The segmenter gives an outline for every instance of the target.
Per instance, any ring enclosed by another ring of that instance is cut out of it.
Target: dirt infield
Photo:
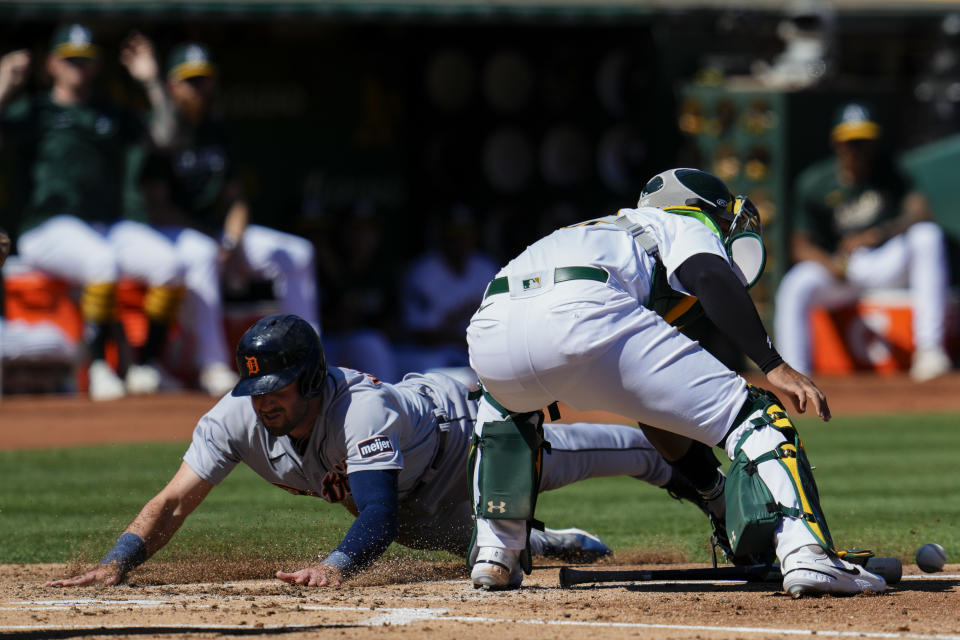
[[[960,638],[960,578],[958,565],[949,565],[945,574],[916,575],[916,567],[908,568],[905,580],[882,595],[794,600],[778,590],[778,585],[735,583],[642,583],[558,588],[556,566],[537,567],[519,592],[489,593],[473,590],[459,567],[411,565],[391,578],[401,584],[354,584],[335,589],[305,589],[266,578],[236,581],[218,580],[215,573],[204,582],[177,583],[183,568],[173,565],[154,567],[147,575],[135,574],[132,585],[104,588],[51,589],[40,586],[44,580],[65,574],[62,565],[0,566],[0,638],[134,637],[139,638],[209,638],[229,636],[300,638],[334,637],[349,640],[401,635],[410,639],[468,637],[507,639],[630,638],[780,638],[798,635],[947,640]],[[437,580],[437,573],[456,576]]]
[[[349,640],[401,635],[408,638],[583,638],[777,638],[798,636],[960,640],[960,565],[949,565],[942,574],[920,574],[915,566],[904,567],[905,579],[882,595],[794,600],[779,590],[780,584],[658,582],[558,588],[558,565],[538,565],[517,593],[483,593],[472,589],[462,564],[404,561],[393,564],[382,563],[339,589],[309,589],[287,585],[271,578],[279,567],[257,562],[229,565],[203,562],[149,563],[132,574],[128,586],[63,589],[43,588],[44,581],[73,574],[79,567],[59,565],[0,565],[0,638],[72,638],[76,637],[203,638],[238,636],[297,638],[337,637]],[[215,402],[206,396],[183,394],[94,404],[82,398],[4,398],[0,408],[0,449],[14,449],[114,442],[187,441],[198,417]],[[921,386],[902,378],[863,377],[821,380],[835,415],[911,410],[960,412],[960,373]],[[664,568],[665,558],[639,553],[618,555],[605,567]],[[577,414],[567,411],[564,419],[609,419],[601,414]]]

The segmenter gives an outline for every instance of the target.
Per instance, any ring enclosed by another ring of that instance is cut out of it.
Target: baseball
[[[943,547],[935,543],[927,543],[920,547],[916,553],[916,563],[921,570],[929,573],[941,571],[945,565],[946,555]]]

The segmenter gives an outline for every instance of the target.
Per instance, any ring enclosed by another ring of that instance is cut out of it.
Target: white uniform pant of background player
[[[909,286],[912,296],[914,344],[918,350],[943,347],[949,272],[943,235],[937,224],[925,222],[913,225],[904,233],[894,237],[875,249],[861,248],[852,253],[848,262],[846,282],[840,282],[822,265],[813,261],[802,262],[791,268],[781,281],[776,296],[775,334],[778,348],[785,361],[800,372],[809,373],[812,367],[809,313],[814,306],[837,308],[853,302],[868,288]]]
[[[511,277],[509,293],[487,297],[472,320],[467,333],[472,365],[487,391],[508,410],[519,412],[538,410],[556,400],[579,410],[602,409],[715,446],[729,430],[748,397],[745,381],[653,312],[638,305],[636,300],[611,286],[589,281],[569,281],[556,284],[541,276],[542,288],[517,294],[516,280]],[[525,540],[525,521],[477,519],[477,546],[523,549]],[[781,557],[801,546],[817,542],[801,521],[786,517],[774,542]],[[770,467],[768,486],[777,500],[790,508],[799,506],[786,472]],[[748,451],[765,447],[783,436],[766,426],[748,440]],[[489,402],[481,400],[476,428],[480,434],[486,421],[503,419]],[[475,483],[475,500],[480,497]]]
[[[232,367],[233,356],[229,351],[223,327],[223,308],[220,284],[221,276],[217,262],[219,243],[211,236],[189,228],[180,229],[164,228],[164,232],[175,244],[177,255],[186,268],[185,280],[187,296],[184,312],[189,319],[188,325],[196,332],[197,364],[201,370],[213,364],[225,364]],[[303,238],[257,225],[250,225],[245,230],[241,246],[246,264],[252,275],[272,281],[283,312],[297,314],[319,330],[313,246]],[[233,274],[222,274],[224,278],[230,278]]]
[[[24,233],[18,243],[18,252],[24,262],[33,267],[75,284],[116,282],[121,275],[134,278],[152,286],[175,286],[182,283],[184,272],[168,239],[147,225],[129,220],[122,220],[110,225],[96,223],[90,224],[72,215],[59,215]]]

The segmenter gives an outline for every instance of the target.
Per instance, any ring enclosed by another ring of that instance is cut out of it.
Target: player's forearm
[[[774,348],[753,303],[746,290],[723,259],[711,254],[698,254],[685,261],[677,270],[677,276],[686,289],[698,298],[707,316],[743,353],[757,364],[765,374],[784,361]]]
[[[322,563],[338,569],[346,576],[369,565],[379,558],[395,539],[398,533],[398,513],[380,505],[362,511],[338,546]]]
[[[241,198],[236,198],[230,205],[225,218],[224,224],[222,241],[225,247],[229,249],[235,248],[242,241],[243,234],[249,223],[249,207],[245,199]]]
[[[159,79],[154,78],[142,84],[150,105],[151,113],[149,124],[150,137],[154,145],[161,149],[168,149],[173,143],[176,138],[177,128],[177,122],[172,102]]]
[[[116,582],[122,581],[127,573],[144,562],[166,544],[185,519],[185,515],[177,517],[175,506],[157,497],[147,503],[135,519],[123,532],[112,549],[101,560],[100,565],[116,565]]]
[[[898,235],[904,232],[914,224],[920,222],[933,220],[933,214],[928,200],[922,193],[915,191],[908,194],[904,199],[902,205],[902,213],[896,218],[888,223],[885,228],[886,234],[888,238]]]
[[[146,504],[142,510],[125,530],[124,533],[132,533],[138,535],[146,543],[147,559],[161,549],[172,537],[183,523],[190,512],[182,503],[174,499],[167,499],[157,496]]]
[[[358,516],[339,545],[322,563],[336,568],[346,575],[368,565],[378,558],[396,538],[399,530],[398,470],[372,470],[350,473],[350,486],[359,511]]]
[[[832,270],[835,265],[836,257],[813,243],[806,235],[797,233],[791,240],[791,257],[794,262],[814,261],[824,265]]]

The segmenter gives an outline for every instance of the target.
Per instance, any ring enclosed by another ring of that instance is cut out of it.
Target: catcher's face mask
[[[759,213],[755,205],[746,196],[737,195],[724,212],[717,216],[730,225],[725,231],[724,243],[733,263],[745,285],[751,288],[759,279],[765,266],[766,254],[762,236],[763,231]]]

